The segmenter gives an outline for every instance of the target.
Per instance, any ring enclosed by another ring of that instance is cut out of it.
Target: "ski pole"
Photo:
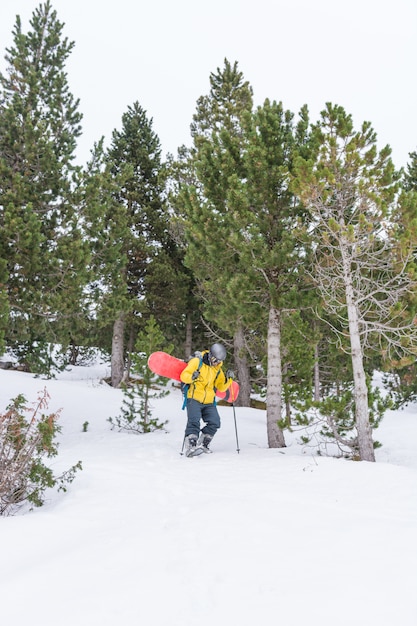
[[[181,450],[180,455],[183,455],[184,453],[185,437],[185,433],[184,436]]]
[[[231,390],[231,395],[233,411],[234,416],[235,434],[236,438],[237,452],[239,453],[240,451],[238,438],[237,425],[236,414],[235,410],[233,386],[233,382],[232,381]]]
[[[238,438],[237,425],[236,418],[235,407],[234,403],[232,404],[234,417],[235,432],[236,438],[237,452],[239,453],[240,451]]]

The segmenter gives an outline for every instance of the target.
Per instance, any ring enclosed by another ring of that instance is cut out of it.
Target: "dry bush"
[[[44,502],[44,493],[47,488],[58,487],[58,490],[66,490],[66,484],[71,483],[75,476],[76,471],[81,468],[81,461],[59,476],[55,476],[50,468],[45,465],[44,459],[55,457],[58,453],[58,444],[54,441],[60,429],[57,422],[60,414],[60,410],[54,413],[46,414],[50,396],[45,388],[38,396],[37,400],[32,406],[28,406],[25,396],[21,395],[12,400],[4,413],[0,414],[0,515],[10,515],[26,503],[36,506],[41,506]]]

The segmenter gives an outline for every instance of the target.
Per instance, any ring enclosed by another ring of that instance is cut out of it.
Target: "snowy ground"
[[[168,433],[158,432],[138,436],[112,431],[106,419],[119,413],[122,393],[98,382],[109,372],[105,365],[98,368],[74,368],[53,381],[43,381],[21,373],[0,370],[0,409],[20,392],[33,402],[45,385],[51,396],[50,411],[62,407],[60,452],[54,463],[55,474],[80,460],[84,465],[66,494],[50,492],[45,506],[30,513],[0,519],[0,606],[1,624],[27,624],[33,626],[189,626],[228,625],[251,626],[281,624],[288,626],[417,626],[417,407],[387,414],[376,436],[384,445],[377,453],[378,463],[359,463],[315,456],[287,435],[288,447],[283,450],[267,449],[265,414],[257,409],[236,408],[240,450],[237,454],[232,407],[220,407],[222,426],[213,443],[214,454],[188,459],[180,455],[185,419],[179,390],[154,403],[154,417],[169,420]],[[87,433],[81,426],[89,421]]]

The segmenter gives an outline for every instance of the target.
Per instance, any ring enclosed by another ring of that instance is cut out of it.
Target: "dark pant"
[[[192,434],[199,436],[200,433],[200,420],[206,423],[201,430],[202,433],[214,436],[217,431],[220,427],[220,417],[215,404],[203,404],[193,399],[189,398],[187,401],[187,417],[188,417],[185,436]]]

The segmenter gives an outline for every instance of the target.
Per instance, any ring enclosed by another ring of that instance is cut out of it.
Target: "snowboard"
[[[148,359],[148,366],[152,372],[158,375],[178,381],[180,381],[180,375],[187,365],[186,362],[173,356],[161,351],[159,351],[151,354]],[[232,381],[232,385],[224,392],[216,391],[216,395],[217,397],[230,403],[234,403],[238,397],[239,391],[239,385],[236,381]]]

